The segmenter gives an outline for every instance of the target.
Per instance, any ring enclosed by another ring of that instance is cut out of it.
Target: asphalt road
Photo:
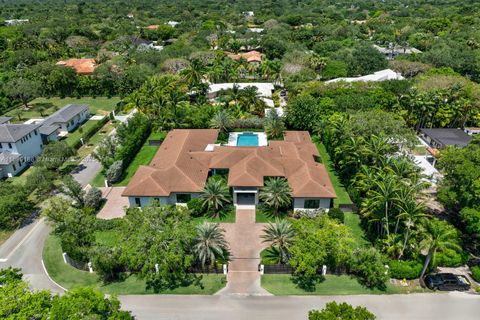
[[[361,305],[366,307],[377,316],[377,319],[400,320],[480,320],[480,296],[461,293],[451,293],[433,294],[386,295],[331,296],[310,297],[234,296],[121,296],[122,308],[133,312],[139,319],[176,320],[253,320],[257,319],[268,320],[306,320],[309,309],[322,309],[326,303],[334,300],[338,302],[347,302],[353,305]]]

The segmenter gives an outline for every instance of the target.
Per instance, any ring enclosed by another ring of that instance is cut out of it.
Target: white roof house
[[[264,30],[264,28],[248,28],[249,31],[256,33],[262,33]]]
[[[394,71],[390,69],[386,69],[384,70],[378,71],[372,74],[358,77],[356,77],[338,78],[326,81],[326,83],[331,83],[343,81],[346,82],[359,82],[357,81],[370,82],[368,81],[376,82],[392,80],[404,80],[404,78],[401,74]]]
[[[210,96],[214,95],[223,90],[233,89],[234,85],[238,86],[239,89],[244,89],[247,87],[252,86],[257,88],[257,91],[260,97],[271,98],[274,90],[274,85],[271,83],[262,83],[258,82],[254,83],[226,83],[210,84],[208,91],[208,95]]]
[[[172,27],[176,27],[180,22],[174,21],[169,21],[166,23]]]

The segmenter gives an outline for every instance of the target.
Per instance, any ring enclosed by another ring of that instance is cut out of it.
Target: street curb
[[[68,292],[68,289],[65,288],[60,285],[51,278],[45,266],[43,259],[42,258],[41,262],[43,269],[46,275],[50,281],[60,288],[66,292]]]

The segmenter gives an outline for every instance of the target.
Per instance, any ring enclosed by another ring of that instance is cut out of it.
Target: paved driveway
[[[111,187],[107,188],[99,188],[102,192],[102,197],[106,198],[106,202],[100,211],[97,215],[97,218],[102,219],[107,219],[120,218],[125,216],[125,208],[129,206],[128,198],[121,196],[126,187]]]
[[[260,274],[258,271],[258,265],[260,261],[260,252],[269,245],[263,243],[260,237],[263,232],[264,224],[255,224],[255,209],[237,209],[236,214],[236,223],[222,223],[221,226],[226,232],[226,238],[229,243],[232,255],[232,260],[229,265],[229,270],[227,276],[227,286],[216,294],[223,295],[269,295],[269,293],[260,286]]]
[[[101,164],[95,159],[90,155],[86,156],[80,163],[71,173],[71,174],[81,185],[85,187],[97,174],[101,168]]]

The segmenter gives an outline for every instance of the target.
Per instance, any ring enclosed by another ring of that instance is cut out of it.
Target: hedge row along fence
[[[129,135],[127,140],[123,142],[123,143],[117,151],[115,157],[115,161],[121,160],[123,165],[124,169],[128,167],[147,140],[151,133],[151,124],[148,119],[144,119],[136,122],[135,131]]]
[[[69,146],[76,150],[80,148],[82,145],[88,142],[91,137],[96,133],[109,121],[110,117],[111,116],[107,115],[100,120],[98,120],[96,124],[83,132],[82,136],[75,140],[69,143]],[[80,131],[80,127],[76,129]],[[82,143],[82,138],[83,140],[83,144]]]

